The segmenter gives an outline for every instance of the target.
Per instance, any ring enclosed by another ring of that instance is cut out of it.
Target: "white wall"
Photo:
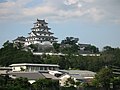
[[[60,80],[59,79],[60,86],[64,86],[66,81],[67,81],[68,78],[70,78],[70,75],[67,74],[59,78]]]
[[[14,66],[16,67],[12,67],[12,71],[21,71],[21,67],[22,68],[26,70],[26,66]]]

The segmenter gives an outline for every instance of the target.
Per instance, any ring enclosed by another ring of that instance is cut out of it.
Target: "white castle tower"
[[[32,30],[29,34],[29,38],[28,36],[25,40],[25,45],[27,45],[27,46],[31,44],[39,44],[43,45],[48,44],[46,45],[51,45],[56,42],[58,42],[56,40],[57,38],[52,35],[55,33],[53,33],[48,30],[52,29],[47,26],[49,24],[44,21],[46,20],[40,20],[38,18],[36,23],[34,23],[34,27],[30,29]]]

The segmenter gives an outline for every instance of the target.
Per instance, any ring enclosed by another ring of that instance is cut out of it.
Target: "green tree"
[[[98,85],[107,89],[105,90],[109,90],[110,89],[110,85],[111,81],[113,78],[112,70],[108,68],[102,68],[96,75],[95,77],[95,81],[96,85],[100,84]]]
[[[0,87],[4,86],[5,84],[5,80],[3,76],[1,74],[0,77]]]
[[[60,52],[60,44],[56,43],[53,43],[53,46],[55,50],[55,52]]]
[[[21,78],[16,78],[14,81],[13,85],[16,86],[18,86],[19,87],[27,90],[30,89],[30,83],[29,83],[27,78],[19,77]]]
[[[79,39],[78,38],[70,37],[66,37],[66,39],[61,41],[61,44],[68,44],[73,45],[77,43],[78,43]]]
[[[112,84],[113,82],[113,88],[116,90],[116,89],[120,89],[120,76],[116,77],[114,77]]]
[[[115,49],[110,46],[105,46],[104,48],[103,46],[103,51],[108,52],[112,51],[113,50]]]
[[[13,47],[13,43],[9,42],[9,40],[7,40],[3,45],[3,47]]]
[[[90,45],[87,47],[86,46],[84,50],[87,51],[89,51],[93,53],[99,53],[99,50],[96,46]]]
[[[59,82],[57,80],[43,79],[38,79],[38,81],[37,79],[35,83],[33,83],[33,88],[34,86],[35,90],[59,90]]]

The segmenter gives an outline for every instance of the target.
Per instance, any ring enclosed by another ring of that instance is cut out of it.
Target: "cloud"
[[[30,6],[30,3],[36,2],[33,0],[8,0],[7,2],[4,0],[2,0],[0,4],[0,18],[2,21],[5,20],[7,20],[6,21],[10,19],[17,20],[26,20],[28,18],[43,18],[52,19],[52,21],[58,20],[58,21],[62,20],[78,19],[85,18],[83,19],[91,20],[99,22],[99,21],[112,19],[117,18],[120,16],[120,13],[119,8],[120,8],[119,4],[116,3],[119,1],[115,0],[109,0],[103,1],[105,0],[44,0],[38,1],[38,3],[34,5]],[[110,18],[113,17],[115,17],[114,18]],[[116,6],[113,6],[114,5]]]
[[[98,8],[90,8],[88,11],[89,16],[88,14],[88,16],[92,18],[94,21],[98,21],[102,19],[103,17],[104,19],[104,11],[103,11]]]
[[[79,2],[79,0],[65,0],[64,3],[64,4],[69,5],[75,4]]]
[[[95,2],[95,0],[81,0],[84,2],[91,3]]]
[[[115,18],[114,23],[119,24],[120,24],[120,18],[117,19],[116,20]]]
[[[0,3],[6,2],[6,0],[0,0]]]

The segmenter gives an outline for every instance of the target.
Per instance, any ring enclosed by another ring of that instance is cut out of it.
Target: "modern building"
[[[66,81],[68,78],[72,78],[75,82],[78,81],[83,82],[87,82],[87,83],[91,82],[91,81],[95,76],[96,73],[92,72],[93,71],[81,70],[60,70],[63,74],[63,75],[59,77],[60,81],[60,85],[63,86],[64,86]]]
[[[43,71],[47,70],[45,71],[50,70],[59,70],[59,65],[49,64],[36,64],[24,63],[21,63],[17,64],[12,64],[8,66],[12,67],[12,71],[14,72],[17,71],[15,72],[19,71],[32,72],[41,71],[45,70]]]
[[[0,67],[0,75],[5,75],[10,71],[12,71],[12,68],[10,67]]]
[[[32,84],[33,83],[38,79],[46,79],[59,80],[58,78],[53,75],[49,74],[49,71],[41,71],[37,72],[38,71],[34,72],[10,72],[8,73],[10,77],[14,79],[17,78],[23,77],[28,79],[28,81]]]
[[[46,44],[51,45],[55,42],[57,42],[56,38],[57,40],[57,38],[52,35],[55,33],[50,32],[50,29],[52,29],[48,27],[48,23],[44,20],[41,20],[37,19],[37,22],[34,23],[34,27],[30,29],[33,30],[29,33],[29,37],[27,37],[25,41],[26,41],[25,44],[26,45],[35,44],[39,44],[43,45]]]
[[[10,76],[10,77],[14,79],[16,78],[25,77],[23,78],[28,78],[28,80],[30,83],[34,83],[36,80],[37,79],[46,79],[59,80],[60,85],[63,86],[64,86],[66,81],[67,81],[68,78],[72,78],[76,83],[78,81],[83,82],[87,82],[87,83],[91,82],[91,81],[95,76],[96,73],[92,72],[93,71],[81,70],[59,70],[59,65],[49,64],[36,64],[24,63],[21,63],[17,64],[13,64],[9,65],[10,67],[5,69],[10,70],[8,69],[12,70],[6,73]]]

